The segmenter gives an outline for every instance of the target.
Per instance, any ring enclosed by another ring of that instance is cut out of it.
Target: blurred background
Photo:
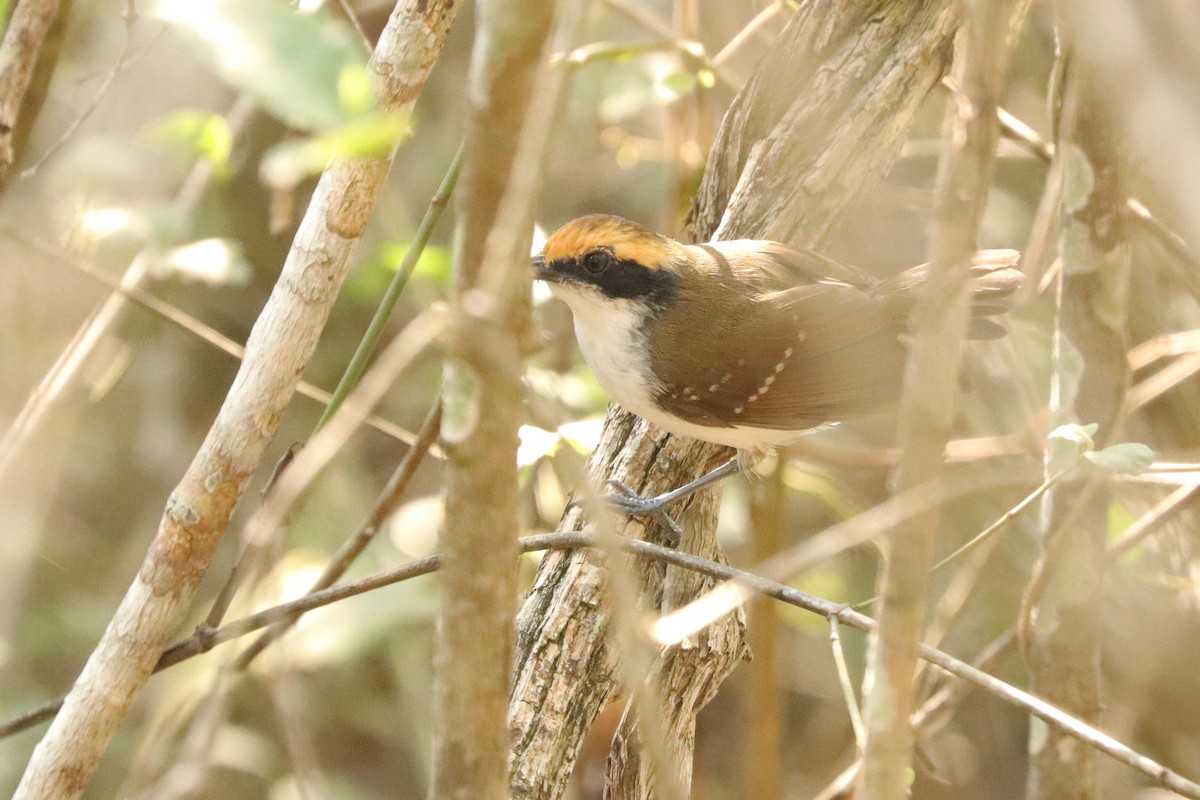
[[[313,135],[281,106],[251,100],[220,66],[220,49],[163,12],[131,19],[112,3],[67,0],[34,83],[36,122],[20,134],[19,161],[0,194],[0,431],[6,431],[0,498],[0,716],[12,716],[68,690],[138,568],[170,492],[195,453],[236,371],[236,360],[189,331],[129,302],[113,315],[74,380],[41,405],[36,425],[14,427],[66,347],[102,311],[110,290],[99,278],[144,266],[141,288],[242,343],[280,269],[316,178],[304,160],[279,147]],[[227,717],[203,749],[187,739],[197,708],[234,644],[174,668],[149,682],[86,796],[416,798],[427,790],[435,578],[420,578],[313,612],[235,685]],[[1196,95],[1200,11],[1179,3],[1102,0],[1080,16],[1080,37],[1126,136],[1127,185],[1169,233],[1129,225],[1133,269],[1124,307],[1136,371],[1123,440],[1147,443],[1166,467],[1116,481],[1107,518],[1114,539],[1178,485],[1195,484],[1200,405],[1195,380],[1200,279],[1186,253],[1200,242],[1200,107]],[[539,227],[546,232],[582,213],[613,212],[677,236],[722,115],[794,8],[782,0],[596,0],[570,66],[573,81],[547,154]],[[1003,341],[971,344],[966,375],[955,469],[968,480],[1028,474],[1028,484],[971,493],[947,509],[938,550],[946,556],[1037,487],[1048,422],[1054,281],[1039,286],[1055,255],[1038,223],[1049,169],[1025,141],[1003,140],[979,246],[1033,249],[1032,288]],[[1105,730],[1190,777],[1200,776],[1200,650],[1193,511],[1183,508],[1108,571],[1104,610]],[[775,670],[735,673],[700,720],[693,796],[714,799],[754,796],[756,773],[776,771],[786,798],[815,798],[853,760],[855,747],[824,620],[783,606],[768,606]],[[461,140],[474,10],[463,9],[425,91],[306,380],[333,388]],[[528,365],[529,419],[522,435],[523,488],[528,532],[552,530],[573,486],[559,461],[565,447],[587,453],[598,434],[606,399],[576,354],[567,310],[535,292],[541,347]],[[273,573],[235,606],[234,617],[299,594],[363,516],[407,446],[384,430],[362,429],[293,512]],[[813,434],[769,478],[785,485],[784,547],[882,501],[894,458],[894,417],[885,414]],[[921,738],[914,797],[1008,799],[1024,792],[1030,724],[1025,715],[984,694],[967,690]],[[946,92],[933,91],[890,175],[842,223],[831,254],[884,277],[925,260]],[[1037,508],[1016,517],[976,574],[943,570],[933,579],[940,647],[967,660],[1012,626],[1040,546]],[[1055,26],[1074,6],[1037,3],[1014,52],[1005,107],[1043,139],[1053,141],[1048,87],[1055,60]],[[430,457],[384,532],[351,571],[361,576],[436,552],[441,469]],[[338,51],[367,51],[356,25],[373,42],[392,7],[384,1],[307,4],[296,36],[332,36]],[[859,602],[873,595],[879,551],[862,545],[806,574],[798,586],[836,602]],[[403,295],[391,332],[448,293],[452,212],[439,225]],[[415,431],[440,391],[440,363],[430,354],[384,399],[379,416]],[[735,478],[727,487],[719,532],[735,566],[756,564],[750,496],[756,484]],[[249,492],[195,604],[198,623],[237,555],[241,525],[259,498]],[[310,432],[323,406],[298,395],[264,463],[270,465]],[[582,757],[573,796],[595,798],[613,714],[605,714]],[[285,65],[325,51],[279,45],[269,16],[240,25],[249,45]],[[0,741],[0,794],[13,788],[44,726]],[[1164,797],[1125,768],[1103,761],[1106,798]],[[861,681],[865,640],[849,631],[842,638],[853,681]],[[993,669],[1016,685],[1026,685],[1023,658],[1012,649]],[[779,752],[746,746],[764,726],[776,726]],[[334,82],[341,62],[312,57],[305,69]]]

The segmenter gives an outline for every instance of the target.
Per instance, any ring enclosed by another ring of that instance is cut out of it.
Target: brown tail
[[[968,335],[972,339],[995,339],[1005,336],[1006,330],[1000,323],[987,318],[1005,313],[1013,307],[1016,293],[1024,283],[1025,277],[1016,267],[1020,257],[1019,251],[1008,249],[980,250],[973,255],[971,272],[972,314]],[[903,328],[916,297],[916,291],[926,278],[928,265],[921,265],[905,271],[879,284],[873,291],[885,298],[898,326]]]

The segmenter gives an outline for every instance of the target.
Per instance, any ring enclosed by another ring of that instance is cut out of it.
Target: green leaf
[[[1089,453],[1095,449],[1094,436],[1098,429],[1098,425],[1094,423],[1084,425],[1071,423],[1057,427],[1047,436],[1048,467],[1052,474],[1072,468],[1076,465],[1080,456]]]
[[[1085,425],[1075,424],[1061,425],[1049,433],[1048,438],[1068,441],[1076,444],[1084,451],[1094,450],[1094,436],[1099,427],[1097,423],[1090,423]]]
[[[227,173],[232,146],[232,132],[226,119],[218,114],[189,109],[185,109],[169,115],[151,124],[145,131],[146,137],[155,144],[181,149],[192,155],[203,158],[210,163],[219,174]]]
[[[692,91],[695,87],[697,83],[697,77],[691,73],[685,72],[675,72],[662,78],[660,83],[665,88],[677,95],[683,95]]]
[[[289,189],[305,177],[321,172],[331,160],[355,157],[381,157],[386,155],[400,139],[408,134],[407,115],[395,113],[380,112],[361,117],[322,134],[304,139],[285,142],[274,147],[266,154],[260,166],[260,176],[265,183],[276,189]]]
[[[200,56],[229,84],[251,94],[260,104],[292,127],[319,132],[346,122],[364,107],[360,84],[368,82],[365,54],[345,26],[319,15],[299,13],[285,0],[159,0],[153,14],[178,28]]]
[[[715,72],[708,68],[700,68],[697,73],[697,78],[701,86],[705,88],[710,89],[714,87],[716,82]]]
[[[420,256],[414,268],[414,274],[426,278],[443,289],[448,289],[453,281],[452,255],[449,248],[427,244]],[[404,252],[407,253],[407,245]]]
[[[376,99],[374,82],[371,73],[358,64],[346,64],[342,69],[338,77],[338,95],[343,107],[352,114],[357,115],[367,114],[374,108]]]
[[[1096,466],[1107,471],[1119,474],[1138,475],[1145,471],[1152,463],[1154,459],[1154,451],[1144,444],[1132,442],[1115,444],[1097,451],[1083,453],[1084,457]]]

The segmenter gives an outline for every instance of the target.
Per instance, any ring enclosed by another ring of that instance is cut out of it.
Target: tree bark
[[[480,5],[468,92],[473,104],[468,122],[463,170],[457,202],[455,313],[444,382],[442,440],[447,459],[447,484],[442,539],[444,550],[435,675],[435,744],[430,797],[439,800],[504,800],[508,797],[510,740],[506,716],[513,650],[513,615],[518,591],[517,434],[523,415],[522,354],[527,346],[531,273],[528,260],[538,165],[549,123],[536,104],[553,105],[544,95],[557,94],[546,82],[543,52],[556,9],[552,0],[484,0]]]
[[[917,107],[942,75],[958,16],[950,0],[923,0],[903,5],[875,0],[803,3],[727,113],[688,223],[693,240],[740,237],[773,238],[816,249],[828,240],[840,213],[871,188],[895,158]],[[519,615],[517,668],[509,714],[515,737],[512,785],[514,798],[561,798],[583,737],[598,711],[613,696],[616,653],[606,644],[611,615],[602,603],[604,579],[599,555],[585,550],[547,555]],[[661,432],[614,406],[589,467],[599,482],[612,477],[650,496],[682,485],[729,455],[726,449]],[[672,691],[664,713],[672,725],[667,739],[681,744],[683,769],[689,774],[695,715],[746,652],[741,617],[735,614],[702,631],[692,647],[671,650],[664,655],[661,684]],[[670,509],[688,535],[687,547],[704,558],[724,558],[714,536],[718,493],[710,489]],[[640,766],[631,759],[632,720],[627,720],[615,744],[612,773],[634,782],[610,789],[623,797],[647,796]],[[672,570],[647,573],[648,604],[688,600],[705,585],[676,579]],[[624,523],[623,535],[676,545],[662,528],[639,519]],[[559,528],[579,530],[586,524],[580,509],[571,508]]]
[[[4,183],[8,172],[16,158],[14,141],[35,67],[48,34],[58,15],[61,0],[18,0],[0,41],[0,186]]]
[[[1120,427],[1129,377],[1124,313],[1130,266],[1124,223],[1125,194],[1121,185],[1115,129],[1085,65],[1073,57],[1067,63],[1057,151],[1065,177],[1060,216],[1060,250],[1062,268],[1055,348],[1058,391],[1051,393],[1058,423],[1098,423],[1097,447],[1110,443]],[[1035,572],[1027,649],[1032,687],[1040,697],[1090,724],[1098,724],[1103,703],[1100,662],[1103,622],[1100,615],[1104,586],[1110,490],[1101,482],[1081,480],[1064,481],[1049,492],[1044,522],[1044,555]],[[1028,793],[1031,800],[1093,800],[1101,796],[1098,753],[1054,727],[1034,731],[1031,748],[1032,770]]]
[[[976,0],[965,4],[967,14],[955,71],[962,92],[951,97],[937,184],[936,229],[929,274],[909,320],[910,339],[899,423],[899,439],[902,455],[894,476],[897,493],[936,483],[943,473],[944,452],[954,424],[963,341],[967,330],[969,268],[992,174],[999,126],[996,110],[1002,97],[1008,55],[1007,36],[1013,3],[1009,0]],[[871,638],[864,686],[866,739],[858,787],[861,800],[901,800],[909,795],[913,744],[911,717],[916,707],[915,669],[925,625],[929,572],[939,517],[936,506],[900,526],[883,544],[885,560],[878,593],[881,598],[878,629]]]
[[[225,531],[236,504],[251,479],[309,361],[391,162],[390,158],[362,159],[334,164],[322,176],[275,287],[247,342],[245,357],[232,386],[200,450],[168,502],[157,533],[136,578],[56,718],[33,754],[16,794],[19,799],[79,797],[126,712],[184,615]],[[450,0],[409,0],[396,6],[370,63],[380,78],[382,101],[392,108],[410,110],[427,78],[458,7]]]

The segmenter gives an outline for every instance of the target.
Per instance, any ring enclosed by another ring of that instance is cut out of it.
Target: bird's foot
[[[605,483],[618,493],[605,495],[606,501],[616,510],[629,515],[642,515],[651,516],[673,531],[679,532],[679,525],[664,511],[667,505],[677,500],[685,498],[699,490],[743,469],[738,459],[734,458],[699,478],[677,489],[652,497],[643,497],[618,480],[611,479]]]
[[[615,510],[630,516],[639,515],[649,516],[678,536],[682,536],[682,530],[679,525],[665,510],[666,505],[678,497],[672,492],[648,498],[639,495],[619,480],[611,479],[605,483],[619,494],[606,494],[603,499]]]
[[[605,501],[615,510],[630,515],[651,515],[661,510],[675,498],[666,493],[651,497],[645,497],[638,494],[624,483],[615,479],[610,479],[605,484],[618,492],[604,495]]]

